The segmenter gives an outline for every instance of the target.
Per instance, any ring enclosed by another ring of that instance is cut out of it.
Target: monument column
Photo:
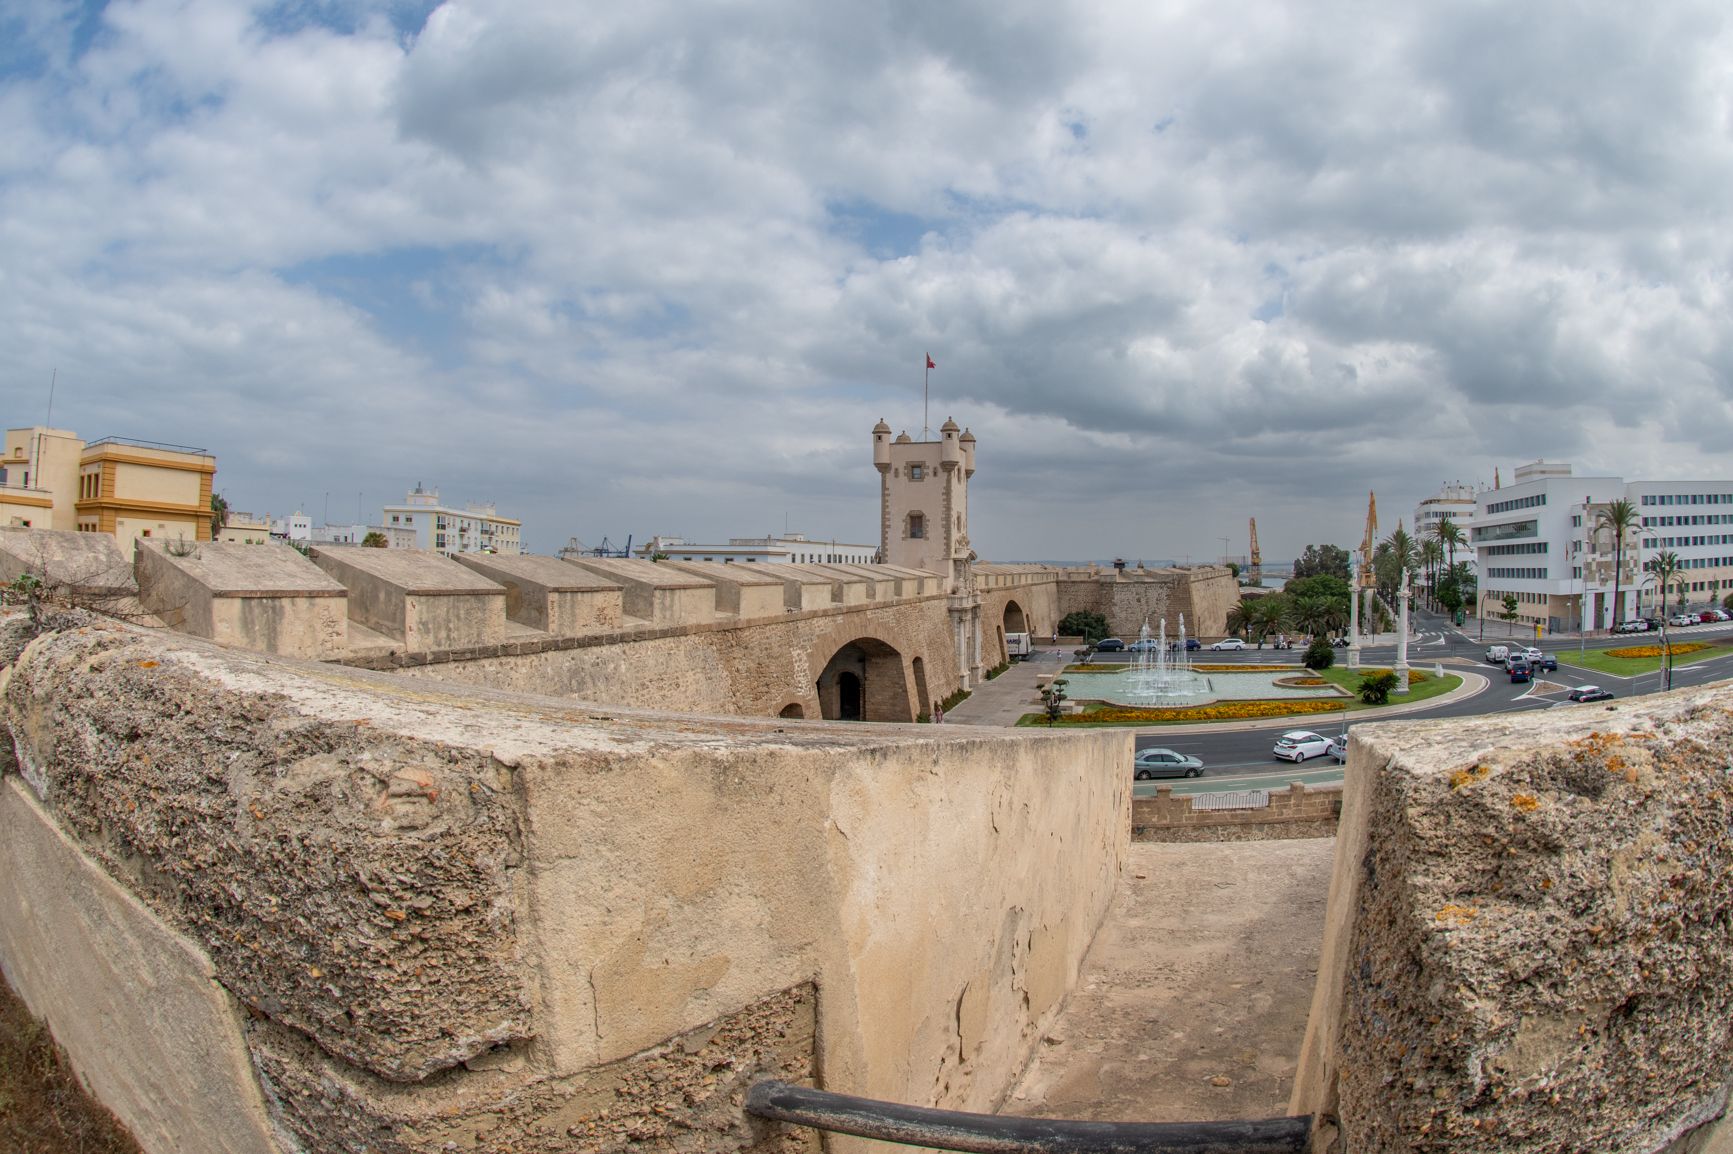
[[[1404,567],[1399,592],[1398,650],[1395,671],[1397,682],[1394,692],[1407,695],[1410,688],[1410,667],[1408,662],[1409,612],[1410,591],[1409,571]]]
[[[1351,586],[1350,607],[1351,616],[1349,634],[1348,669],[1359,669],[1361,657],[1359,607],[1361,592],[1359,585],[1359,564],[1357,556],[1352,562],[1350,585]]]

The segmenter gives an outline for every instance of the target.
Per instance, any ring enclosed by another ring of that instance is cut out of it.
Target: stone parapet
[[[1315,1150],[1372,1154],[1519,1154],[1571,1150],[1632,1154],[1703,1149],[1727,1104],[1733,1063],[1728,1024],[1733,1021],[1733,838],[1733,699],[1723,686],[1524,715],[1359,725],[1353,728],[1318,982],[1290,1111],[1320,1119]]]
[[[395,550],[354,547],[315,547],[309,552],[313,562],[347,588],[349,617],[365,627],[400,642],[410,651],[438,650],[499,643],[506,634],[506,589],[437,553],[418,550]]]
[[[226,644],[287,656],[321,659],[340,655],[347,647],[347,592],[344,586],[285,543],[193,543],[139,539],[133,559],[142,607],[171,628]]]

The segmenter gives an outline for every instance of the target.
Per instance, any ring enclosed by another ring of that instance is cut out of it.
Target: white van
[[[1030,634],[1026,632],[1009,632],[1005,636],[1008,659],[1014,662],[1026,659],[1032,651],[1031,638]]]
[[[1504,645],[1492,645],[1487,648],[1485,655],[1485,661],[1497,665],[1504,665],[1509,656],[1509,648]]]

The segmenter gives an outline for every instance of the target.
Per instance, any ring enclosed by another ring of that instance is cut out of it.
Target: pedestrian
[[[942,724],[944,719],[944,710],[942,704],[936,704],[934,708],[933,719],[933,724]]]

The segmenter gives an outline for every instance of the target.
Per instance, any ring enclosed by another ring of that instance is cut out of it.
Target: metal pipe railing
[[[1261,1120],[1178,1123],[1095,1122],[979,1114],[917,1107],[827,1092],[766,1079],[751,1086],[744,1109],[756,1117],[894,1143],[986,1154],[1303,1154],[1311,1127],[1310,1115]]]

